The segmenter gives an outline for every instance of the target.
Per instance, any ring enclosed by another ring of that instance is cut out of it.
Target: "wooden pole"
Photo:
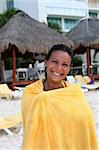
[[[91,76],[91,58],[90,49],[91,48],[87,47],[87,51],[86,55],[87,63],[88,75],[90,78]]]
[[[1,51],[0,54],[0,82],[4,81],[3,80],[3,63],[1,59]]]
[[[15,46],[12,46],[12,54],[13,60],[12,58],[13,62],[13,76],[12,87],[13,89],[13,86],[16,82],[16,50]]]

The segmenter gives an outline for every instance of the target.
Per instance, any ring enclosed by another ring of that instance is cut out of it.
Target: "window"
[[[89,16],[93,18],[97,18],[97,12],[93,12],[89,11]]]
[[[48,17],[47,20],[48,23],[53,23],[57,24],[61,26],[61,18],[56,18]]]
[[[14,4],[13,0],[7,0],[7,9],[14,8]]]
[[[64,23],[65,29],[69,30],[75,26],[77,24],[78,20],[76,19],[64,19]]]

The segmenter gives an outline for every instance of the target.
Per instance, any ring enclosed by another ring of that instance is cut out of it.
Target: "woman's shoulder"
[[[81,93],[84,93],[83,89],[81,88],[80,84],[76,83],[70,83],[66,81],[64,81],[64,84],[67,85],[63,87],[68,87],[68,89],[72,89],[74,92],[78,92],[77,91]]]
[[[30,92],[38,90],[43,90],[43,85],[42,80],[38,80],[26,86],[24,91],[26,92],[29,91],[27,92],[31,91]]]
[[[63,83],[64,85],[64,87],[76,87],[81,88],[79,84],[75,83],[70,83],[66,81],[63,81],[62,85]]]

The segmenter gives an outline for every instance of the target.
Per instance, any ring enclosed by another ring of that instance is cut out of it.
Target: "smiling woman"
[[[61,44],[62,45],[54,45],[49,52],[47,56],[45,61],[46,73],[46,78],[44,82],[44,88],[45,90],[49,90],[62,87],[62,83],[61,83],[65,78],[69,72],[70,70],[71,63],[72,57],[72,53],[71,49],[70,49],[67,47]]]
[[[80,86],[76,84],[68,84],[64,79],[70,71],[72,60],[72,50],[65,45],[59,44],[61,45],[54,45],[49,52],[46,58],[45,63],[45,80],[39,80],[27,86],[24,91],[22,103],[22,107],[23,125],[24,128],[23,133],[23,150],[97,150],[96,135],[93,116],[92,112],[88,104],[85,96]]]

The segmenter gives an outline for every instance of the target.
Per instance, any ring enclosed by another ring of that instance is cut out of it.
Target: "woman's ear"
[[[68,72],[69,74],[70,70],[71,72],[72,66],[71,64]]]
[[[46,68],[47,65],[47,60],[45,58],[44,64]]]

